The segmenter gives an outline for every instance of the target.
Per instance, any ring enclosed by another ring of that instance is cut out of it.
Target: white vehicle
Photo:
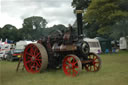
[[[98,39],[96,39],[84,38],[84,41],[88,42],[88,43],[90,47],[90,52],[99,53],[101,53],[101,47]]]
[[[6,55],[12,48],[13,50],[15,46],[13,45],[15,44],[3,44],[2,46],[1,44],[0,55],[0,60],[5,59],[6,59],[6,56],[8,55]]]
[[[120,49],[124,50],[122,49],[128,49],[128,39],[127,41],[125,37],[121,37],[120,40],[120,44],[119,42]]]
[[[6,59],[7,55],[5,55],[9,52],[4,50],[2,51],[0,51],[0,60]]]
[[[4,56],[5,52],[4,51],[0,51],[0,60],[2,60]]]

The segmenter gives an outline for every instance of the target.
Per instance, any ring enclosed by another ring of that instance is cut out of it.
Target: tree
[[[96,32],[103,35],[111,35],[112,26],[119,22],[121,21],[119,20],[126,19],[127,19],[128,15],[128,13],[127,8],[122,5],[122,4],[126,4],[127,1],[125,0],[121,1],[123,0],[92,0],[92,1],[89,6],[84,16],[84,20],[87,24],[88,22],[88,25],[95,25],[95,24],[98,26],[91,28],[88,29],[96,29]]]
[[[128,11],[128,0],[120,0],[120,3],[118,3],[121,10]]]
[[[72,1],[72,5],[75,9],[76,7],[79,8],[86,9],[89,5],[91,1],[92,0],[74,0]]]
[[[52,32],[53,31],[60,30],[60,31],[64,31],[68,28],[61,24],[57,24],[59,25],[54,25],[54,26],[50,28]]]
[[[41,38],[41,37],[43,34],[43,28],[46,28],[47,21],[43,18],[38,16],[34,16],[24,19],[22,31],[23,34],[22,34],[24,37],[24,39],[32,40],[36,40],[40,38]]]
[[[45,28],[47,24],[47,22],[43,17],[37,16],[34,16],[24,19],[23,28],[27,28],[36,29],[37,30],[41,28]]]
[[[55,25],[49,28],[43,30],[44,34],[43,32],[44,36],[46,36],[51,35],[57,33],[55,32],[60,32],[64,33],[67,29],[68,28],[61,24],[57,24],[59,25]]]
[[[94,24],[87,24],[87,25],[83,27],[83,33],[87,36],[85,37],[93,38],[100,35],[97,33],[98,27],[98,26],[95,22]]]
[[[16,27],[10,24],[5,25],[3,28],[2,28],[0,32],[2,33],[0,33],[3,40],[7,39],[6,38],[10,40],[17,41],[18,39],[17,35],[18,31]]]
[[[110,36],[115,39],[119,39],[120,37],[124,37],[128,36],[128,19],[123,19],[119,21],[114,24],[111,28],[112,29],[111,34]],[[116,28],[116,29],[115,30],[115,28]]]

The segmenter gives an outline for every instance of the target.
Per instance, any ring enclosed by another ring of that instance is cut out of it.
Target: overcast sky
[[[40,16],[46,19],[48,23],[47,27],[53,26],[55,24],[63,24],[67,26],[69,24],[73,24],[75,20],[76,19],[74,14],[73,13],[73,7],[72,9],[71,4],[72,0],[0,0],[0,27],[2,27],[6,24],[11,24],[17,27],[17,28],[21,28],[23,23],[23,20],[28,17],[33,16]]]

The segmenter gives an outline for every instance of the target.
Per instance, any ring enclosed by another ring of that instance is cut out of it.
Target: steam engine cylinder
[[[60,44],[62,45],[54,44],[52,48],[52,49],[54,52],[61,51],[73,51],[77,50],[77,45],[73,44],[72,45],[68,45]]]
[[[89,50],[89,46],[87,42],[79,42],[77,43],[65,45],[64,44],[58,45],[57,43],[53,45],[52,49],[54,53],[55,52],[59,52],[72,51],[79,51],[79,52],[84,54],[88,54],[90,49]]]

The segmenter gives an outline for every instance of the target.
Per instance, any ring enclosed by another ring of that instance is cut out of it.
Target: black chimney
[[[83,24],[82,19],[83,21],[82,17],[82,14],[83,10],[76,8],[76,13],[77,21],[77,25],[78,35],[79,37],[83,35]]]

